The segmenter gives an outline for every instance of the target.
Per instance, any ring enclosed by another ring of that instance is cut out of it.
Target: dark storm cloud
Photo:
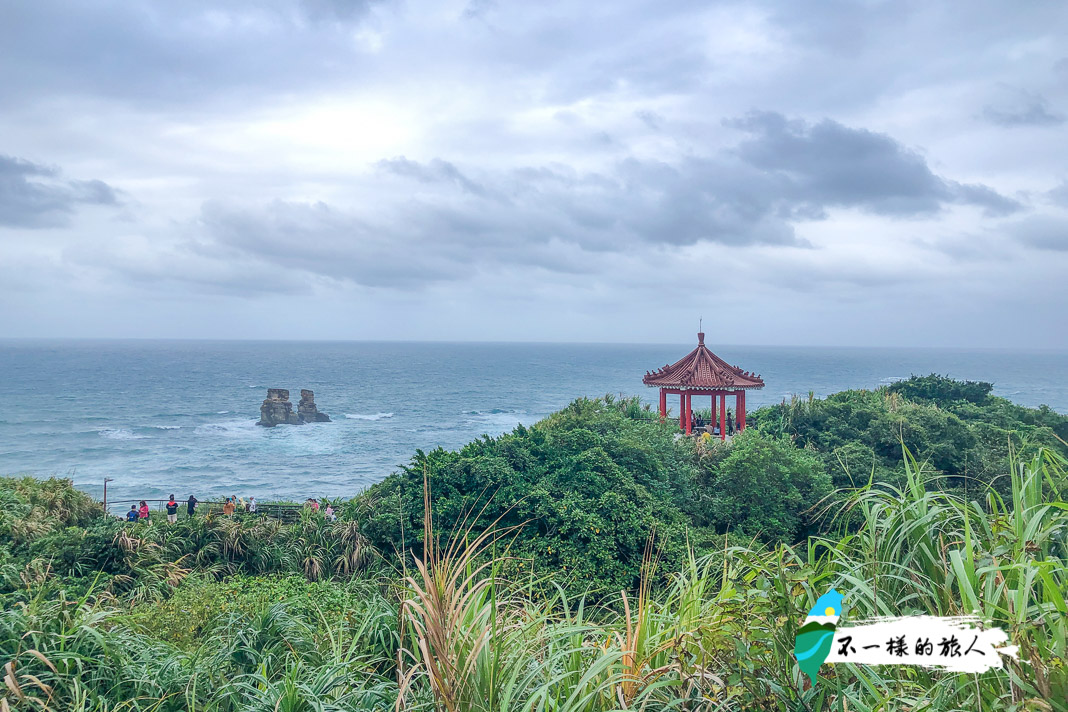
[[[726,123],[751,134],[735,151],[748,164],[777,178],[783,198],[797,203],[794,207],[819,215],[823,207],[858,207],[878,214],[899,217],[911,217],[937,213],[946,203],[963,203],[981,207],[989,215],[1006,215],[1021,208],[1018,203],[983,185],[963,184],[941,178],[932,172],[923,157],[884,134],[848,127],[829,119],[813,124],[787,118],[777,113],[762,112]]]
[[[1068,252],[1068,218],[1061,216],[1033,216],[1019,221],[1013,225],[1008,226],[1008,230],[1021,242],[1026,245],[1037,249],[1061,252]]]
[[[1035,126],[1057,126],[1065,123],[1066,117],[1062,114],[1053,111],[1046,100],[1040,96],[1027,97],[1023,105],[1005,106],[988,105],[984,107],[983,114],[990,122],[1006,127]]]
[[[664,117],[654,111],[644,109],[635,111],[635,117],[642,121],[650,130],[659,131],[663,128]]]
[[[482,18],[497,7],[496,0],[469,0],[462,13],[461,17],[468,20],[476,20]]]
[[[111,186],[99,180],[64,180],[59,169],[8,156],[0,155],[0,226],[14,227],[41,228],[63,226],[69,223],[71,217],[78,205],[114,205],[118,202],[116,192]]]
[[[717,290],[740,295],[760,319],[723,320],[736,338],[787,339],[799,329],[827,329],[808,338],[852,343],[864,338],[820,318],[804,320],[777,288],[806,295],[806,314],[840,313],[875,324],[855,303],[882,303],[892,316],[905,279],[928,290],[932,303],[984,288],[989,300],[968,300],[968,314],[1003,305],[1007,286],[1063,272],[1065,185],[1066,148],[1056,140],[1068,109],[1063,41],[1068,4],[974,1],[966,10],[918,0],[817,3],[623,0],[614,4],[467,0],[444,5],[423,0],[99,0],[90,4],[37,0],[2,5],[0,20],[0,150],[34,159],[0,162],[0,272],[22,276],[36,290],[75,305],[83,295],[127,289],[147,322],[160,323],[150,301],[161,290],[181,305],[203,294],[227,295],[195,314],[204,334],[228,336],[226,309],[330,298],[393,324],[403,308],[454,311],[466,338],[489,338],[521,299],[540,338],[560,336],[559,303],[654,317],[634,325],[631,339],[661,338],[685,308]],[[317,310],[293,307],[296,322],[334,336],[337,325]],[[944,319],[885,337],[946,341]],[[33,331],[37,320],[0,305],[0,329]],[[136,196],[119,221],[93,205],[117,201],[110,183]],[[109,315],[84,314],[87,330],[116,331]],[[390,327],[360,327],[352,335],[390,338]],[[45,235],[24,228],[68,224]],[[574,338],[613,338],[594,330]]]
[[[381,230],[363,218],[338,210],[320,202],[314,204],[276,201],[250,209],[210,202],[204,205],[199,221],[211,242],[203,248],[207,254],[216,246],[276,265],[282,270],[300,271],[377,287],[409,288],[422,281],[458,278],[447,257],[404,241],[403,236]]]
[[[312,92],[339,81],[350,81],[366,75],[370,64],[352,40],[352,25],[365,17],[372,0],[275,0],[261,3],[241,0],[223,4],[197,0],[169,3],[131,2],[112,0],[89,4],[38,0],[30,3],[7,3],[0,12],[0,105],[11,107],[31,103],[34,99],[77,96],[127,99],[142,107],[167,106],[197,112],[219,104],[229,106],[248,101],[261,102],[278,93]]]
[[[1064,206],[1068,206],[1068,181],[1065,181],[1056,187],[1047,192],[1047,196],[1055,203]]]
[[[372,287],[415,288],[424,283],[463,280],[484,268],[514,265],[573,274],[597,272],[600,254],[625,254],[637,249],[673,249],[706,243],[730,246],[811,247],[794,232],[798,223],[825,220],[835,208],[850,208],[896,218],[928,217],[949,204],[969,204],[996,215],[1017,211],[1021,206],[986,186],[961,183],[935,175],[922,157],[888,136],[826,120],[812,124],[764,112],[728,122],[744,134],[738,145],[707,156],[691,155],[672,162],[628,157],[600,171],[581,171],[562,163],[492,170],[461,167],[443,158],[422,162],[399,156],[376,163],[375,197],[347,206],[277,200],[265,205],[239,207],[215,200],[206,204],[197,223],[207,244],[252,260]]]
[[[309,18],[316,21],[327,20],[333,20],[349,22],[360,19],[366,15],[374,4],[374,0],[300,0],[301,7]]]
[[[447,182],[452,183],[466,191],[479,196],[485,196],[489,193],[483,186],[471,180],[457,169],[454,164],[440,159],[434,159],[427,164],[421,164],[403,157],[379,161],[377,166],[381,171],[427,183]]]

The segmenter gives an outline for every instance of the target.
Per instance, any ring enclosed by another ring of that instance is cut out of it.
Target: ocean
[[[111,477],[109,501],[195,495],[202,500],[232,494],[264,500],[351,495],[378,481],[408,461],[417,449],[456,448],[484,434],[495,435],[532,423],[583,395],[636,394],[655,404],[658,393],[641,385],[643,373],[683,357],[695,344],[656,345],[362,342],[70,341],[0,340],[0,390],[6,402],[0,413],[0,475],[69,476],[79,488],[100,497],[104,477]],[[1026,406],[1046,405],[1068,414],[1068,353],[991,350],[751,347],[708,344],[725,360],[762,375],[768,387],[746,395],[749,410],[812,390],[818,397],[849,388],[874,388],[913,374],[937,373],[995,383],[994,393]],[[295,408],[301,388],[313,389],[318,408],[334,422],[267,429],[255,425],[268,387],[288,388]]]

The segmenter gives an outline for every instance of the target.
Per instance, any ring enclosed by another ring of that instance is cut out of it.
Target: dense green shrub
[[[977,404],[985,403],[993,388],[993,384],[985,382],[956,380],[946,376],[932,374],[925,376],[914,375],[907,379],[893,383],[886,389],[892,393],[899,393],[910,400],[919,401],[928,401],[943,405],[961,401]]]
[[[535,425],[495,438],[485,437],[453,453],[440,450],[418,455],[402,472],[386,478],[351,505],[370,541],[381,551],[390,552],[409,546],[418,554],[422,550],[424,472],[432,492],[437,529],[448,532],[466,523],[479,532],[495,523],[500,529],[511,529],[509,573],[532,570],[550,574],[580,590],[590,587],[608,593],[635,586],[646,544],[654,531],[661,555],[669,566],[678,566],[685,551],[686,528],[693,513],[695,476],[693,443],[677,439],[675,428],[641,416],[634,418],[634,401],[580,399]]]
[[[708,514],[712,522],[720,531],[734,531],[766,541],[779,542],[794,542],[814,531],[816,504],[831,493],[832,485],[819,460],[813,453],[796,447],[790,440],[749,429],[735,436],[729,448],[717,448],[701,460],[703,486],[707,490]]]
[[[842,391],[824,399],[796,397],[787,402],[759,409],[750,415],[749,423],[766,432],[790,436],[798,447],[812,450],[819,456],[837,488],[871,480],[900,485],[903,480],[903,448],[914,453],[946,477],[932,481],[942,488],[980,488],[993,481],[1004,493],[1007,482],[1004,476],[1010,452],[1014,450],[1026,456],[1041,447],[1068,454],[1068,417],[1046,408],[1028,409],[989,394],[989,384],[953,381],[939,375],[912,378],[873,391],[861,390]]]
[[[902,488],[876,484],[841,494],[859,521],[797,546],[739,542],[712,559],[687,558],[667,579],[646,577],[640,593],[627,595],[627,606],[595,606],[588,600],[531,596],[531,586],[501,577],[503,558],[479,572],[461,558],[420,560],[424,573],[398,580],[306,581],[304,577],[276,575],[266,577],[190,575],[167,600],[136,603],[104,596],[74,600],[63,587],[29,585],[24,601],[0,607],[0,708],[73,712],[247,712],[345,712],[418,709],[464,712],[602,712],[652,710],[938,710],[1068,710],[1065,532],[1068,518],[1063,499],[1066,461],[1056,453],[1045,451],[1009,470],[1009,498],[986,490],[970,502],[934,488],[930,473],[906,455]],[[847,622],[883,615],[957,615],[975,610],[984,621],[1005,631],[1020,657],[982,674],[959,674],[934,667],[833,665],[822,668],[818,685],[807,690],[792,655],[795,633],[817,597],[832,586],[844,594]],[[768,486],[792,482],[817,461],[780,438],[751,432],[726,447],[710,444],[707,457],[745,477],[770,469],[782,475]],[[127,527],[118,534],[148,533],[152,527]],[[747,475],[744,462],[764,463]],[[730,460],[748,452],[742,464]]]

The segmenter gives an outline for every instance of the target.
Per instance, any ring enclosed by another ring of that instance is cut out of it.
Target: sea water
[[[104,477],[110,477],[110,501],[194,494],[202,500],[231,494],[262,499],[350,496],[406,464],[417,449],[456,448],[484,434],[496,435],[536,421],[581,396],[639,395],[655,405],[658,393],[641,385],[643,373],[683,357],[694,345],[395,343],[348,342],[44,341],[0,341],[0,475],[67,476],[80,488],[100,497]],[[1026,406],[1046,405],[1068,413],[1068,353],[987,350],[748,347],[708,344],[724,360],[764,376],[767,388],[747,394],[748,409],[812,391],[819,397],[848,388],[874,388],[914,374],[939,373],[994,383],[994,393]],[[295,409],[301,388],[313,389],[319,410],[330,415],[333,423],[258,428],[259,408],[269,387],[289,388]],[[677,413],[677,398],[668,401]]]

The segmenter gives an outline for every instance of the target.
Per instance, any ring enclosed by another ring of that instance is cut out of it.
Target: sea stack
[[[302,422],[294,412],[289,397],[288,389],[269,388],[267,397],[261,406],[261,417],[257,425],[268,427],[273,427],[280,424],[298,424]]]
[[[330,418],[327,414],[318,412],[314,399],[314,394],[312,390],[301,389],[301,399],[298,405],[297,416],[301,423],[318,422],[330,422]]]

